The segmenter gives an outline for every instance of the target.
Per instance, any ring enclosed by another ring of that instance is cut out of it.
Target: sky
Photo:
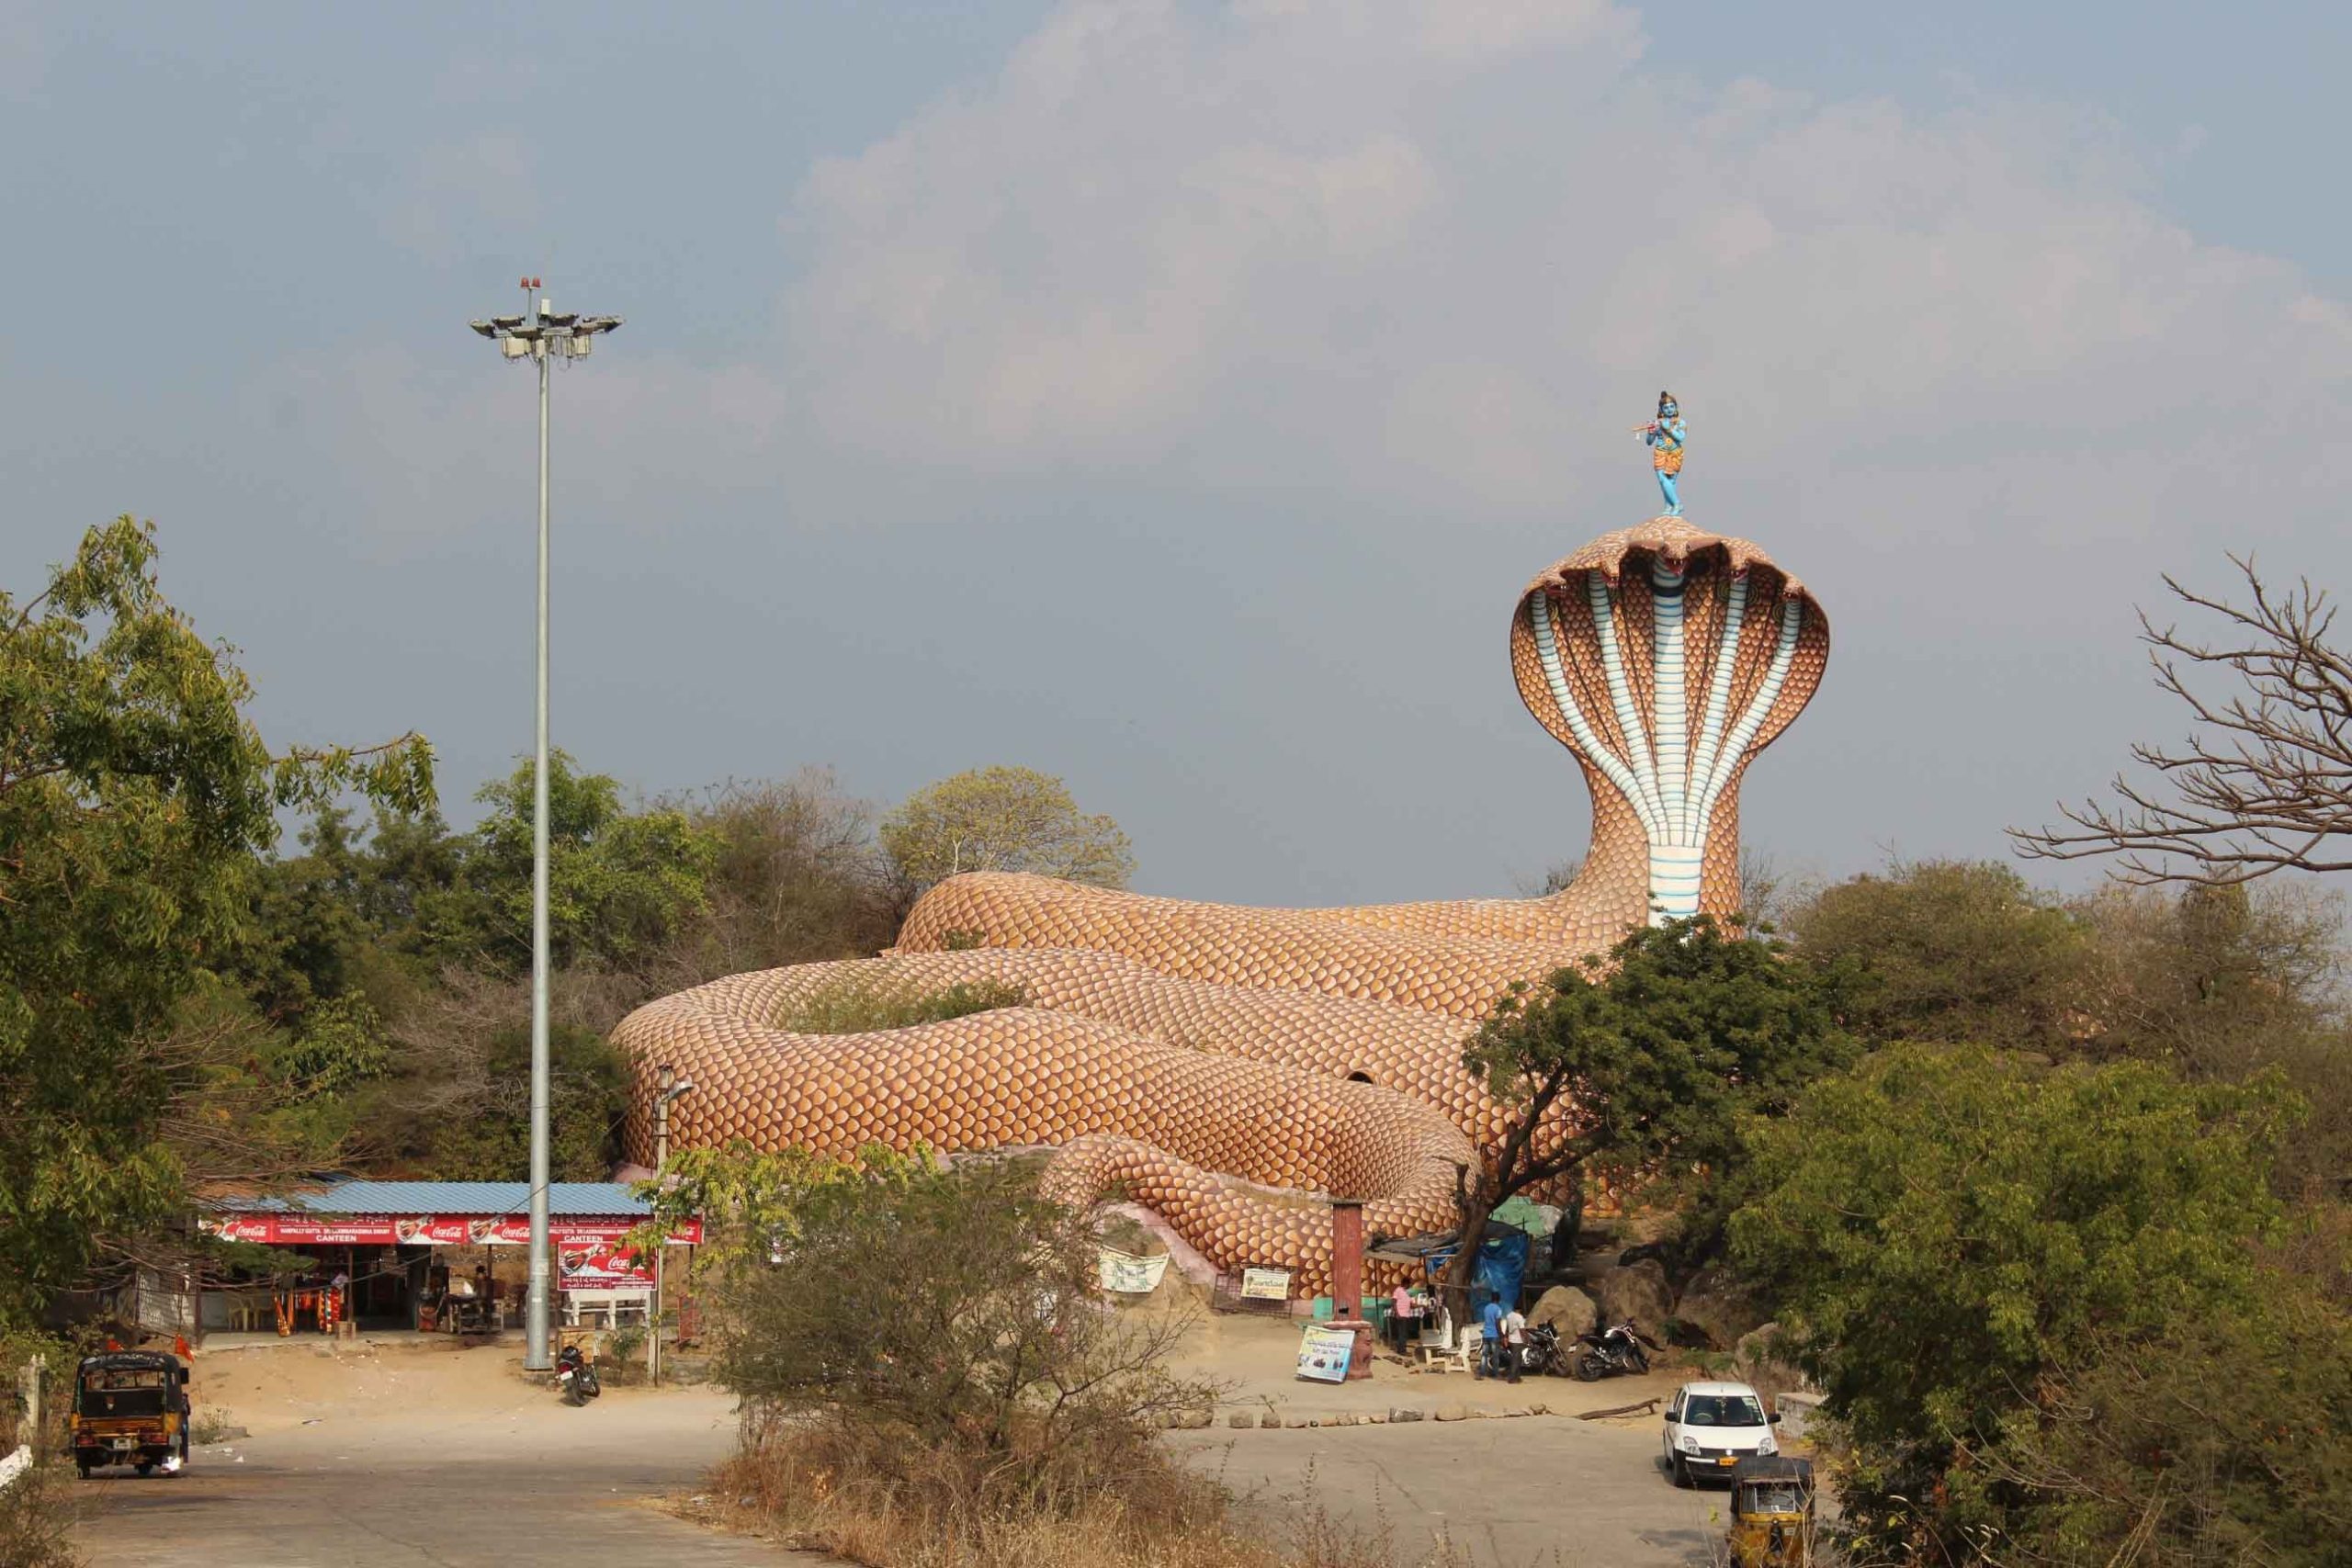
[[[2325,166],[2351,132],[2352,8],[2274,5],[1611,5],[1593,0],[1321,0],[715,6],[68,6],[0,0],[0,272],[14,307],[0,322],[0,584],[20,593],[92,523],[129,511],[158,524],[167,594],[240,653],[273,743],[431,738],[451,818],[530,746],[534,389],[464,323],[516,306],[526,272],[560,305],[628,321],[554,385],[555,739],[647,795],[823,765],[877,804],[968,766],[1008,761],[1055,773],[1132,834],[1144,890],[1256,903],[1315,903],[1509,893],[1581,849],[1589,818],[1576,769],[1520,706],[1507,667],[1507,620],[1526,581],[1589,537],[1656,510],[1636,423],[1669,387],[1690,421],[1690,519],[1761,543],[1819,595],[1834,633],[1830,671],[1810,710],[1748,774],[1742,828],[1784,871],[1835,877],[1902,857],[2005,854],[2004,826],[2044,822],[2184,719],[2149,683],[2136,608],[2164,609],[2163,573],[2225,591],[2234,551],[2278,577],[2352,585],[2341,498],[2352,471],[2352,225]]]

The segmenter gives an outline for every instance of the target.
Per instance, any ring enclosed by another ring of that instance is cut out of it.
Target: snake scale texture
[[[697,1085],[672,1111],[673,1145],[801,1146],[844,1156],[869,1143],[942,1149],[1048,1148],[1047,1190],[1081,1204],[1116,1192],[1154,1211],[1219,1269],[1286,1268],[1300,1296],[1329,1288],[1331,1199],[1361,1200],[1374,1235],[1441,1230],[1455,1224],[1458,1172],[1501,1139],[1507,1116],[1461,1063],[1462,1043],[1506,987],[1603,949],[1643,920],[1737,908],[1737,790],[1746,768],[1804,709],[1826,668],[1828,623],[1810,593],[1753,545],[1665,515],[1597,539],[1534,578],[1513,611],[1509,653],[1521,700],[1579,763],[1594,807],[1581,873],[1548,897],[1314,909],[1263,909],[1141,896],[1017,874],[973,873],[943,881],[919,899],[888,954],[735,976],[650,1002],[625,1019],[613,1038],[633,1072],[628,1154],[649,1157],[653,1082],[664,1065]],[[1018,987],[1027,1005],[886,1032],[831,1035],[790,1032],[775,1022],[795,1001],[847,981],[916,992],[981,980]]]

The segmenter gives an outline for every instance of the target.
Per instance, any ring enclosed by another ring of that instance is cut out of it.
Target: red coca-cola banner
[[[277,1246],[527,1246],[530,1224],[526,1216],[332,1216],[289,1213],[230,1213],[201,1219],[200,1229],[225,1239]],[[627,1217],[550,1220],[550,1244],[559,1248],[610,1248],[642,1222]],[[675,1224],[668,1237],[671,1245],[702,1245],[705,1226],[697,1217]]]
[[[273,1244],[284,1246],[358,1246],[390,1245],[398,1239],[394,1220],[388,1216],[330,1216],[279,1214],[273,1217]]]
[[[559,1243],[556,1247],[558,1289],[565,1291],[601,1290],[650,1290],[654,1284],[650,1258],[605,1244],[590,1242],[572,1245]]]

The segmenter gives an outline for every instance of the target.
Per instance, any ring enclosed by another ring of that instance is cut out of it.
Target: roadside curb
[[[1433,1407],[1400,1406],[1380,1411],[1308,1415],[1301,1412],[1235,1411],[1226,1415],[1221,1425],[1232,1430],[1315,1430],[1410,1424],[1430,1421],[1444,1423],[1553,1416],[1571,1420],[1585,1418],[1577,1411],[1555,1410],[1543,1403],[1494,1410],[1454,1404]],[[1209,1410],[1163,1413],[1153,1424],[1165,1430],[1201,1430],[1220,1425],[1216,1412]]]

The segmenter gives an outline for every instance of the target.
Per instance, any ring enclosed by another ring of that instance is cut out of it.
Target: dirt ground
[[[736,1437],[731,1399],[711,1390],[610,1388],[594,1405],[572,1410],[521,1374],[519,1342],[468,1349],[436,1337],[391,1337],[336,1350],[308,1337],[199,1354],[193,1390],[198,1413],[250,1433],[198,1450],[187,1474],[168,1479],[107,1471],[78,1487],[95,1505],[83,1534],[94,1562],[299,1568],[393,1561],[479,1567],[577,1562],[582,1553],[693,1565],[815,1564],[822,1560],[694,1527],[662,1511],[660,1499],[691,1495]],[[1281,1539],[1301,1509],[1318,1508],[1370,1532],[1384,1529],[1408,1565],[1442,1532],[1477,1563],[1646,1567],[1701,1562],[1721,1529],[1722,1491],[1677,1492],[1658,1468],[1659,1416],[1583,1422],[1569,1415],[1669,1393],[1674,1376],[1588,1383],[1533,1378],[1517,1385],[1411,1372],[1383,1359],[1371,1380],[1334,1387],[1294,1379],[1298,1326],[1280,1320],[1205,1319],[1183,1350],[1181,1370],[1228,1386],[1215,1428],[1170,1435],[1191,1461],[1221,1475],[1270,1538]],[[1263,1416],[1317,1422],[1419,1409],[1418,1423],[1265,1429]],[[1553,1414],[1510,1416],[1541,1404]]]

